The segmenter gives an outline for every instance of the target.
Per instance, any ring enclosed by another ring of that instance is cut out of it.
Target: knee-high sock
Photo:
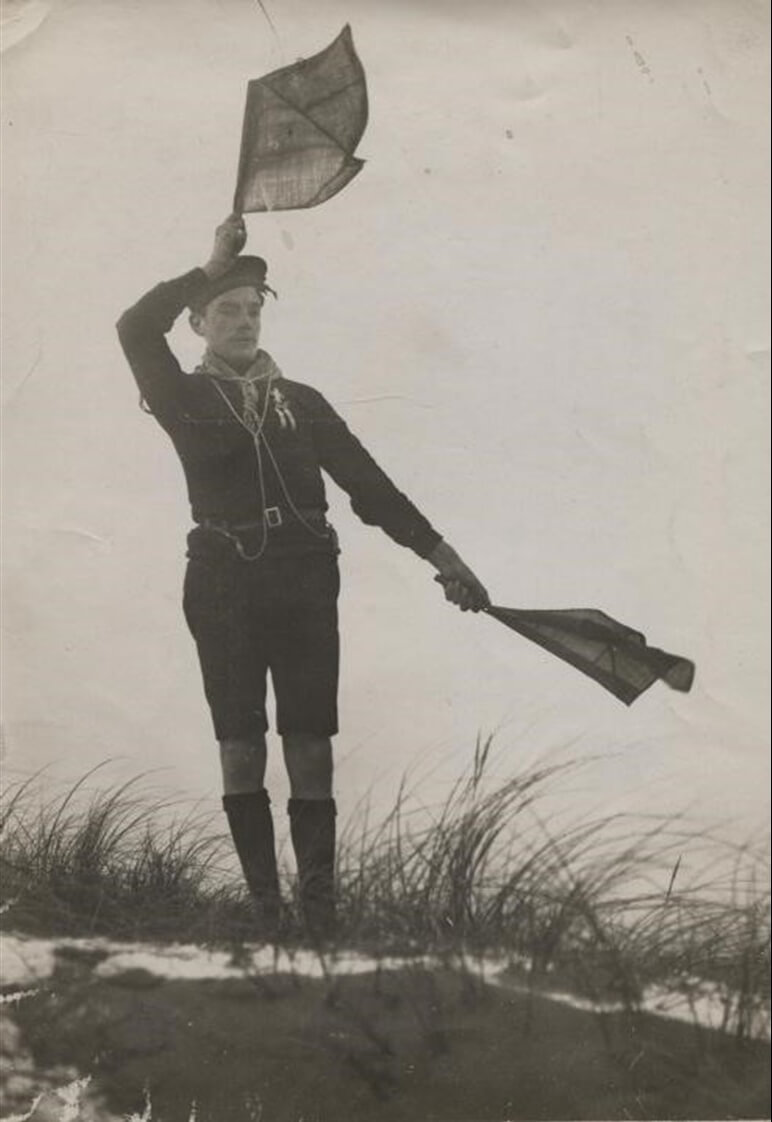
[[[248,886],[262,919],[271,924],[278,922],[280,898],[273,823],[268,793],[264,788],[256,792],[231,794],[223,796],[223,804],[238,857]]]
[[[298,868],[301,906],[304,920],[310,934],[316,938],[325,938],[333,935],[335,924],[335,885],[334,881],[336,834],[336,805],[333,799],[315,800],[291,798],[288,804],[292,841]]]

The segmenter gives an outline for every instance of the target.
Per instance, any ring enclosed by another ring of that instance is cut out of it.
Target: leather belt
[[[242,523],[235,523],[223,522],[212,519],[204,519],[200,524],[203,528],[228,533],[236,533],[259,529],[264,525],[270,529],[277,529],[289,522],[296,522],[297,519],[291,511],[284,511],[278,505],[265,508],[263,519]],[[297,512],[302,519],[314,519],[324,522],[326,513],[320,508],[298,508]]]

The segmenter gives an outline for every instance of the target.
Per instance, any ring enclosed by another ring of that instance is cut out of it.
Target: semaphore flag
[[[644,635],[596,609],[528,610],[492,606],[484,610],[500,622],[541,646],[595,680],[628,706],[656,681],[661,680],[674,689],[684,692],[691,690],[696,667],[688,659],[648,646]]]
[[[351,30],[347,24],[338,37],[321,53],[248,82],[234,209],[238,213],[308,208],[328,200],[349,183],[365,164],[353,154],[367,124],[368,104],[364,70],[354,48]]]

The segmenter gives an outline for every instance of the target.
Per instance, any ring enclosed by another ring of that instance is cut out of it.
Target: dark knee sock
[[[310,934],[318,939],[333,935],[335,923],[335,886],[334,882],[336,831],[336,807],[334,799],[314,800],[291,798],[288,804],[292,841],[298,868],[300,898],[303,917]]]
[[[275,847],[274,831],[268,792],[264,788],[259,791],[224,795],[222,800],[233,840],[248,887],[263,918],[270,923],[278,921],[279,909],[279,886]]]

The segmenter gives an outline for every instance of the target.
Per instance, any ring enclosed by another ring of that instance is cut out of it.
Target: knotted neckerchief
[[[242,399],[241,417],[245,426],[253,433],[258,431],[261,425],[260,390],[264,386],[267,394],[272,382],[282,376],[281,371],[270,355],[265,350],[259,350],[253,363],[243,374],[238,373],[222,358],[207,348],[201,362],[195,371],[218,379],[237,383],[241,389]]]

